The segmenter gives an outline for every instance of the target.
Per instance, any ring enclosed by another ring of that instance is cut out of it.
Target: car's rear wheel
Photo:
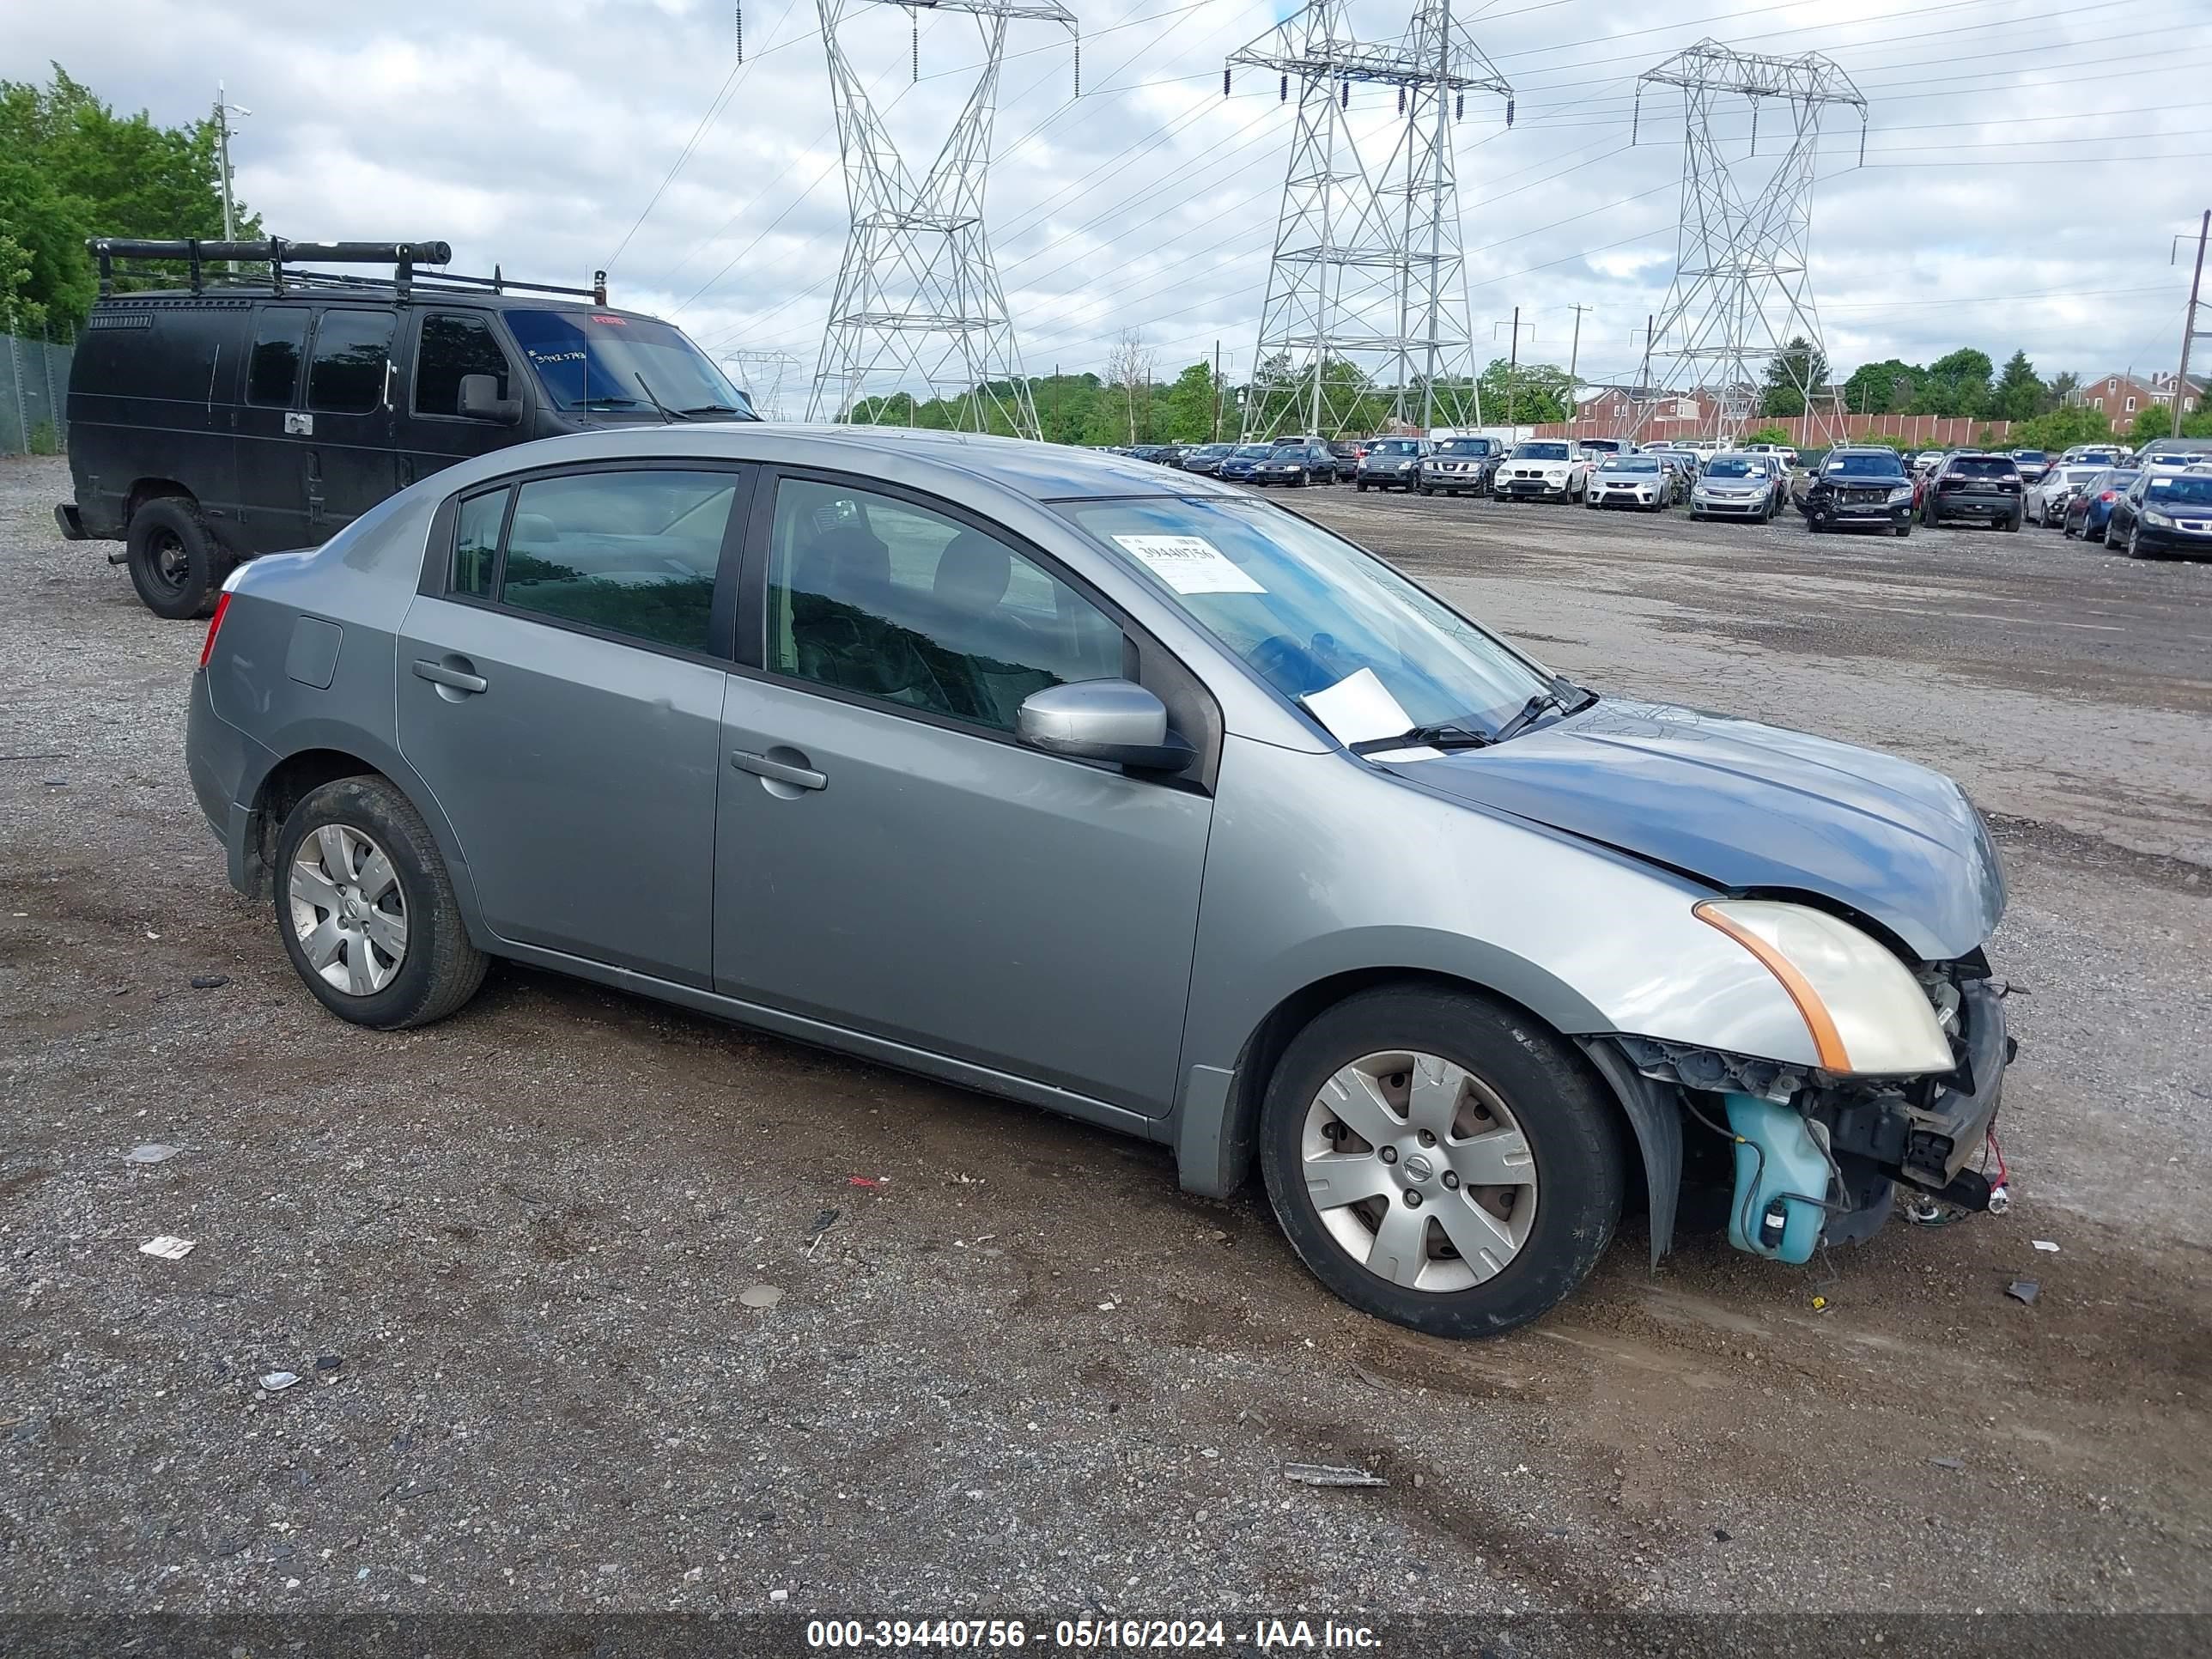
[[[156,615],[173,621],[208,616],[229,566],[193,502],[186,498],[169,496],[147,501],[134,512],[126,530],[126,565],[141,601]]]
[[[1360,993],[1318,1016],[1291,1043],[1270,1079],[1262,1122],[1261,1163],[1273,1206],[1297,1254],[1328,1288],[1361,1310],[1436,1336],[1495,1335],[1539,1316],[1574,1290],[1594,1269],[1615,1230],[1622,1204],[1626,1158],[1615,1115],[1599,1085],[1563,1040],[1483,995],[1407,986]]]
[[[386,1030],[428,1024],[458,1011],[480,986],[488,963],[467,935],[448,873],[426,824],[405,795],[380,776],[363,775],[337,780],[309,793],[293,808],[278,836],[275,909],[283,946],[302,980],[327,1009],[353,1023]]]

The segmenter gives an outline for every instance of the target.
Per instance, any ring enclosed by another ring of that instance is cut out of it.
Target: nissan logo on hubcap
[[[1404,1167],[1407,1177],[1415,1182],[1425,1182],[1430,1179],[1434,1172],[1432,1164],[1426,1158],[1419,1154],[1413,1154],[1406,1158]]]

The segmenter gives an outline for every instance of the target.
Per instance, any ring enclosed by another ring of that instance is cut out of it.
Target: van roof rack
[[[608,303],[605,270],[595,270],[589,289],[506,279],[499,265],[489,277],[438,270],[418,272],[416,265],[442,266],[452,258],[450,245],[443,241],[361,242],[296,242],[279,238],[246,241],[94,238],[86,244],[98,264],[100,295],[113,295],[116,261],[180,260],[188,264],[190,290],[198,295],[212,287],[264,286],[259,279],[225,271],[210,282],[206,268],[210,264],[265,263],[270,273],[266,285],[280,295],[291,289],[391,291],[404,303],[417,290],[435,294],[527,292],[587,299],[603,307]],[[286,268],[301,261],[392,266],[391,277]]]

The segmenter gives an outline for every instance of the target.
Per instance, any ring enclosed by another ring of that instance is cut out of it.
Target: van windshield
[[[631,410],[656,416],[655,401],[675,415],[707,419],[757,419],[746,398],[697,347],[672,325],[654,319],[605,313],[519,309],[505,312],[504,319],[555,404],[563,410]]]

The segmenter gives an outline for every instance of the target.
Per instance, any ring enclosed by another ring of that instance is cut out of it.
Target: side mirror
[[[1196,756],[1189,743],[1168,730],[1165,704],[1151,690],[1127,680],[1099,680],[1056,685],[1036,691],[1024,700],[1018,713],[1017,736],[1020,742],[1044,751],[1075,758],[1116,763],[1133,770],[1172,774],[1184,770]]]
[[[459,382],[459,413],[465,417],[509,425],[520,423],[523,406],[520,398],[498,397],[496,377],[487,374],[473,374],[463,375]]]

